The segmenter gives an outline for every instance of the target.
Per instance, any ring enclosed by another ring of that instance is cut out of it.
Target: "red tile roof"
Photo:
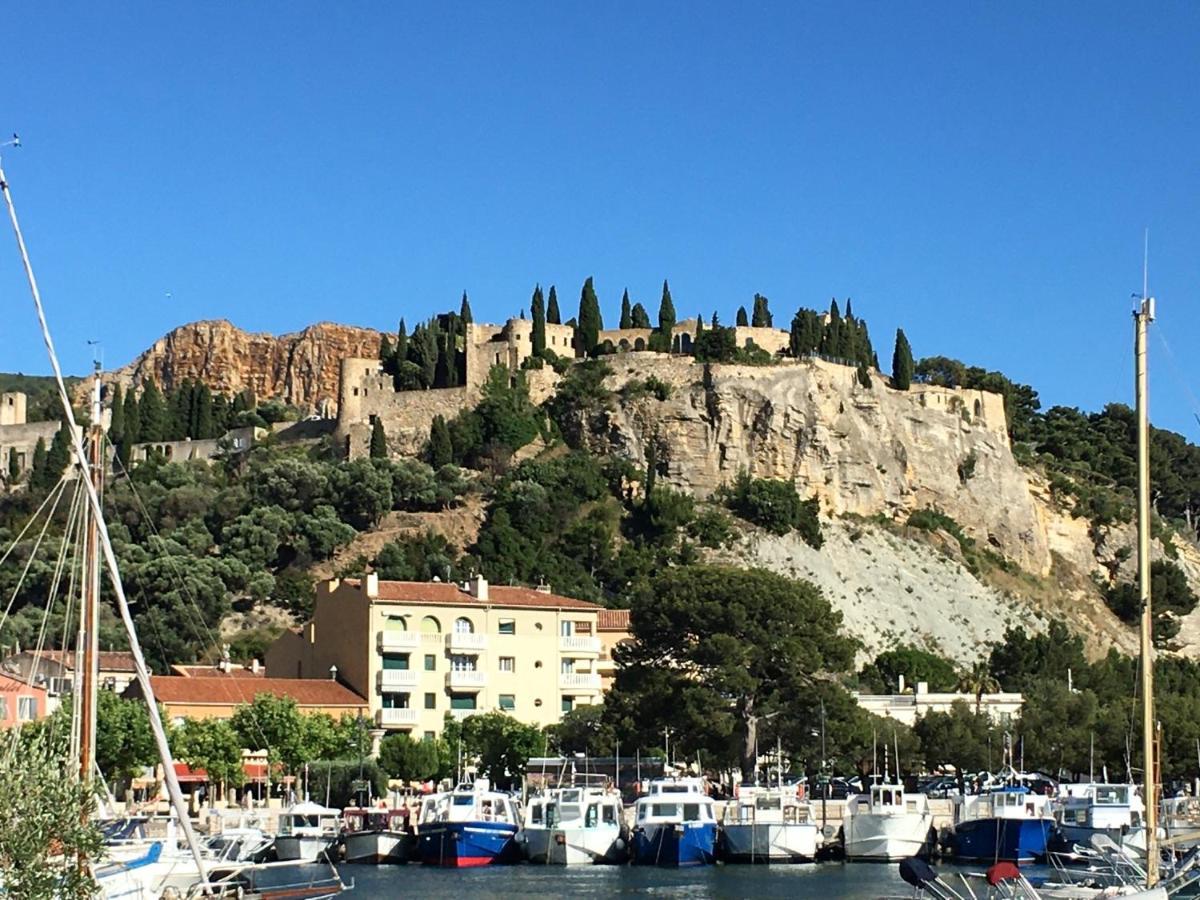
[[[599,605],[588,601],[547,593],[524,587],[488,585],[489,599],[486,603],[479,601],[455,584],[448,582],[426,582],[384,581],[378,582],[378,599],[382,601],[418,603],[438,605],[455,605],[474,604],[493,607],[510,607],[598,611],[602,609]],[[361,587],[359,580],[347,580],[355,587]]]
[[[630,611],[626,609],[602,609],[598,617],[598,631],[628,631],[630,622]]]
[[[280,697],[292,697],[301,706],[334,707],[366,707],[367,701],[350,689],[331,679],[307,679],[273,678],[247,675],[243,677],[223,675],[211,677],[150,676],[156,699],[160,702],[199,705],[235,705],[252,702],[255,695],[265,693]]]
[[[133,653],[128,651],[99,651],[96,656],[99,671],[114,671],[136,673],[136,667]],[[68,669],[74,669],[76,650],[44,650],[41,655],[48,660],[64,665]]]
[[[260,665],[258,672],[252,671],[249,667],[239,664],[235,665],[229,672],[224,672],[212,664],[201,665],[175,664],[170,667],[176,674],[186,677],[251,677],[260,678],[265,676],[265,666]]]
[[[30,685],[22,679],[13,677],[11,675],[0,673],[0,692],[18,693],[19,692],[27,693],[32,690],[38,692],[45,692],[45,688],[35,684]]]

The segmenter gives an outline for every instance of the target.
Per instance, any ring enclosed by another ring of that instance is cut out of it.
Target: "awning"
[[[205,783],[209,781],[208,775],[204,769],[197,769],[193,770],[188,764],[180,762],[174,762],[174,768],[177,779],[181,783]]]

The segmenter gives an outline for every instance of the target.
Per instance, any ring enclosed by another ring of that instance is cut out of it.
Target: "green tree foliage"
[[[634,597],[631,609],[631,642],[617,648],[618,678],[606,701],[610,722],[637,745],[652,746],[660,739],[662,727],[670,727],[689,754],[703,749],[716,764],[737,760],[746,779],[753,778],[760,719],[778,710],[787,699],[810,689],[819,673],[845,671],[853,658],[853,644],[840,633],[841,618],[813,585],[760,570],[705,566],[685,566],[662,572]]]
[[[516,450],[526,445],[538,435],[542,422],[542,412],[532,404],[523,372],[510,373],[506,366],[492,366],[481,390],[481,399],[476,408],[459,414],[448,426],[455,461],[474,467],[505,460]]]
[[[1072,633],[1063,623],[1055,621],[1050,624],[1046,632],[1029,634],[1021,627],[1008,629],[1002,642],[995,645],[989,655],[988,668],[1006,691],[1027,693],[1038,679],[1045,678],[1066,683],[1069,673],[1074,672],[1077,678],[1088,666],[1082,638]]]
[[[736,359],[738,351],[734,329],[717,326],[708,330],[697,337],[693,348],[693,352],[697,361],[709,363],[723,363],[732,362]]]
[[[535,356],[540,356],[546,351],[546,335],[545,331],[546,319],[544,301],[542,290],[538,284],[534,290],[531,301],[532,332],[531,337],[532,351]]]
[[[240,786],[245,781],[241,752],[241,743],[237,733],[228,721],[213,719],[185,719],[182,726],[173,731],[171,737],[172,756],[195,769],[203,769],[211,782],[232,787]]]
[[[818,514],[819,505],[815,497],[805,501],[800,497],[793,482],[781,480],[752,478],[744,469],[737,476],[732,486],[723,489],[722,494],[725,503],[736,515],[780,536],[796,530],[804,541],[815,548],[820,548],[823,542]]]
[[[639,302],[634,304],[630,312],[631,327],[643,329],[652,327],[648,313],[643,305]]]
[[[236,707],[229,723],[237,737],[240,747],[252,750],[266,750],[270,766],[281,764],[288,773],[300,771],[306,761],[317,758],[310,750],[303,718],[294,699],[289,697],[280,698],[268,693],[259,693],[248,703]]]
[[[556,287],[551,285],[549,291],[547,301],[547,310],[546,314],[548,323],[557,325],[562,324],[561,315],[557,298]]]
[[[444,417],[439,414],[434,416],[431,427],[429,451],[429,462],[436,468],[451,463],[455,457],[450,432]]]
[[[467,293],[464,289],[460,306],[459,318],[463,324],[472,324],[474,320],[471,308],[469,302]]]
[[[462,721],[460,729],[446,728],[446,741],[453,747],[458,741],[453,739],[460,735],[465,756],[476,761],[479,772],[489,778],[493,784],[502,789],[510,788],[519,782],[525,773],[527,761],[532,757],[545,755],[547,744],[545,735],[536,727],[522,723],[502,712],[491,712],[469,716]]]
[[[440,761],[438,744],[433,741],[417,741],[405,733],[396,733],[387,736],[381,741],[378,764],[389,777],[407,782],[424,782],[435,777],[439,773]]]
[[[954,664],[941,656],[911,645],[902,645],[878,654],[873,662],[863,668],[860,673],[860,684],[864,690],[874,693],[894,693],[898,691],[899,679],[903,677],[907,686],[913,690],[919,682],[927,682],[930,691],[943,692],[954,690],[958,683],[959,676]]]
[[[1151,563],[1151,603],[1154,616],[1154,636],[1156,644],[1163,646],[1179,632],[1178,618],[1192,612],[1197,604],[1197,598],[1190,588],[1184,573],[1174,562],[1159,559]],[[1105,593],[1105,600],[1110,609],[1124,622],[1131,625],[1139,623],[1142,610],[1137,583],[1127,582],[1109,587]]]
[[[113,389],[110,399],[110,421],[107,433],[112,444],[118,445],[124,440],[126,431],[124,396],[121,384],[116,384]]]
[[[664,281],[658,316],[657,332],[670,338],[676,323],[676,311],[672,299],[668,283],[665,279]]]
[[[579,355],[586,357],[592,355],[599,342],[599,333],[603,328],[602,317],[598,299],[594,289],[592,277],[588,277],[582,289],[579,308],[578,323],[576,330],[576,338]]]
[[[385,428],[381,417],[375,417],[372,426],[369,448],[369,459],[388,459],[388,448]]]
[[[773,327],[773,318],[769,308],[769,302],[767,298],[761,295],[756,293],[753,300],[753,306],[752,323],[753,327]]]
[[[112,691],[100,690],[97,694],[96,720],[97,724],[96,745],[96,761],[101,772],[111,781],[124,781],[137,775],[147,766],[152,765],[158,760],[158,752],[150,729],[149,716],[144,701],[137,699],[123,699]]]
[[[748,327],[750,323],[746,308],[743,306],[739,306],[736,315],[735,323],[737,327]]]
[[[387,795],[387,776],[375,760],[368,759],[361,761],[354,759],[328,759],[314,763],[309,768],[309,790],[312,797],[323,804],[327,795],[331,804],[341,809],[360,802],[370,803],[372,797],[383,797]],[[361,780],[367,783],[365,796],[356,792],[356,784]]]
[[[911,347],[902,329],[897,329],[892,364],[892,387],[898,390],[907,391],[911,385],[914,373],[914,363]]]
[[[139,406],[140,420],[139,441],[144,442],[162,441],[167,439],[170,428],[170,422],[165,400],[156,383],[151,379],[144,384]]]
[[[0,876],[6,896],[17,898],[55,898],[59,900],[89,900],[96,895],[97,887],[90,870],[101,857],[104,841],[95,817],[95,795],[63,761],[69,758],[65,729],[24,728],[9,735],[14,744],[0,758]]]
[[[606,719],[603,704],[578,706],[563,715],[558,723],[547,727],[545,731],[551,750],[564,756],[582,753],[591,756],[612,756],[616,754],[618,735],[611,722]]]
[[[825,329],[819,313],[810,309],[799,309],[793,318],[791,325],[789,339],[789,352],[795,359],[819,353]]]
[[[928,713],[919,719],[914,729],[923,749],[926,763],[930,770],[945,766],[955,766],[959,772],[976,772],[996,766],[1000,762],[1004,736],[995,730],[987,714],[975,712],[966,701],[956,701],[948,713]]]
[[[17,453],[11,450],[8,455],[7,466],[7,483],[12,486],[20,480],[21,472]]]
[[[50,478],[50,472],[47,462],[47,451],[44,439],[39,436],[36,442],[32,455],[30,473],[30,482],[33,487],[41,491],[45,491],[56,483],[61,474],[55,475],[52,481],[48,482]]]
[[[415,581],[449,580],[465,577],[468,573],[458,566],[458,552],[443,536],[432,532],[426,532],[421,535],[401,538],[384,545],[375,559],[375,570],[380,577],[386,580]]]
[[[622,296],[621,307],[619,322],[619,328],[624,329],[633,328],[632,309],[627,288],[625,289]]]
[[[1040,402],[1037,392],[1031,387],[1013,382],[1001,373],[988,371],[978,367],[969,367],[957,360],[939,356],[920,359],[915,368],[916,379],[923,382],[950,387],[960,387],[1000,393],[1003,397],[1010,435],[1014,441],[1026,441],[1035,436]]]

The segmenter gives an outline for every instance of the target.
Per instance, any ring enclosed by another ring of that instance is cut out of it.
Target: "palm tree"
[[[975,694],[975,711],[977,715],[981,712],[982,698],[983,694],[999,691],[1000,687],[998,680],[991,674],[987,662],[980,660],[973,665],[970,670],[963,673],[957,682],[956,691]]]

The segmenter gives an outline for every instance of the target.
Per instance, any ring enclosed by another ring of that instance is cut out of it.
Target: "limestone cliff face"
[[[167,390],[187,378],[200,379],[215,391],[230,393],[251,389],[258,399],[276,398],[317,412],[324,407],[331,416],[336,411],[341,363],[344,358],[377,356],[382,334],[376,330],[321,322],[296,333],[277,336],[242,331],[223,319],[195,322],[172,330],[130,364],[114,373],[114,379],[126,385],[153,378]]]
[[[854,369],[813,360],[767,367],[695,365],[685,360],[630,354],[615,359],[608,385],[619,392],[624,383],[653,376],[672,385],[672,394],[665,402],[647,397],[617,402],[584,430],[594,451],[618,453],[641,463],[653,441],[663,479],[703,497],[744,469],[756,476],[795,480],[802,493],[817,495],[826,514],[899,517],[921,507],[936,507],[959,522],[973,537],[990,545],[1031,572],[1046,574],[1052,565],[1046,529],[1032,495],[1027,475],[1012,457],[999,396],[925,386],[906,392],[890,390],[877,376],[869,389],[858,384]]]

